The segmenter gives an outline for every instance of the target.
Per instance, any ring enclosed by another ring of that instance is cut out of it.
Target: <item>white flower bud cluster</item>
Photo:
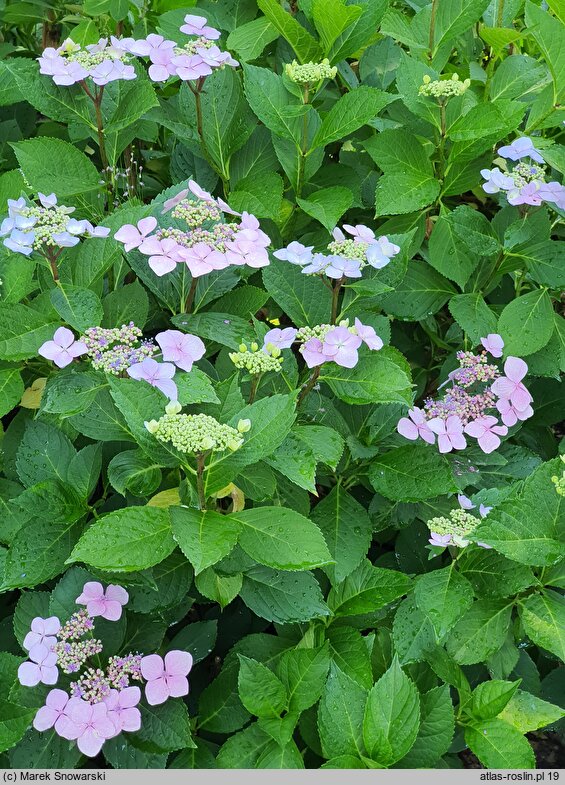
[[[257,343],[252,343],[249,350],[245,344],[239,345],[239,351],[230,353],[229,356],[236,368],[248,370],[252,375],[256,375],[271,371],[277,373],[281,371],[281,367],[283,360],[281,356],[281,350],[272,344],[269,344],[261,351]]]
[[[241,434],[249,430],[251,426],[250,420],[241,420],[238,424],[238,430],[226,424],[220,423],[212,417],[203,414],[189,415],[179,413],[181,408],[177,401],[167,406],[166,414],[157,421],[153,420],[145,423],[145,427],[161,442],[169,443],[180,452],[186,453],[201,454],[213,451],[221,452],[238,450],[244,444]]]
[[[444,80],[436,80],[432,81],[430,75],[424,75],[422,84],[419,89],[419,94],[430,97],[441,99],[447,99],[453,97],[462,95],[467,90],[471,83],[469,78],[461,81],[456,72],[450,79]]]
[[[369,244],[365,242],[360,242],[353,239],[345,239],[343,240],[336,240],[329,243],[328,248],[331,254],[335,254],[343,257],[347,259],[358,259],[363,263],[361,267],[367,265],[366,254]]]
[[[319,63],[310,62],[305,64],[300,64],[295,60],[291,63],[285,64],[285,72],[291,81],[298,84],[314,84],[319,82],[324,79],[333,79],[337,72],[337,68],[330,66],[329,60],[326,58]]]

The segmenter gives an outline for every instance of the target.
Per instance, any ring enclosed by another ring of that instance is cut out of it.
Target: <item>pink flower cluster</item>
[[[207,25],[205,17],[194,15],[187,15],[180,31],[192,37],[190,41],[182,45],[156,34],[149,34],[146,39],[124,39],[121,43],[129,52],[138,56],[148,57],[150,61],[149,76],[154,82],[165,82],[171,77],[177,77],[184,81],[201,80],[210,75],[216,69],[227,66],[236,67],[240,64],[226,51],[222,51],[214,42],[221,36],[219,31]]]
[[[138,707],[142,694],[139,686],[130,686],[130,678],[145,682],[145,696],[149,705],[163,704],[167,699],[188,695],[189,687],[187,676],[192,666],[192,655],[182,651],[169,651],[163,659],[158,653],[145,656],[137,654],[110,658],[106,671],[89,667],[77,681],[70,684],[69,692],[56,688],[49,691],[44,705],[36,712],[32,727],[42,732],[53,728],[60,737],[77,743],[79,751],[89,757],[95,757],[100,751],[105,741],[122,733],[139,731],[141,724],[141,713]],[[105,588],[98,581],[88,581],[75,603],[86,607],[72,616],[63,627],[57,617],[33,619],[30,631],[22,642],[29,655],[29,660],[21,664],[18,670],[18,677],[21,685],[33,687],[40,683],[52,685],[57,683],[59,676],[57,664],[61,647],[73,648],[92,643],[100,645],[86,647],[93,654],[99,654],[102,649],[100,642],[89,639],[80,643],[68,643],[92,632],[94,618],[99,617],[115,622],[121,617],[123,606],[130,600],[127,592],[122,586],[110,585]],[[83,666],[87,658],[81,656],[76,671]],[[63,669],[67,673],[73,673],[72,669]]]
[[[500,437],[508,435],[508,427],[533,416],[532,397],[522,381],[529,367],[522,359],[510,356],[505,360],[503,376],[496,366],[487,361],[486,352],[497,358],[501,357],[504,344],[499,334],[490,334],[481,340],[485,351],[475,355],[465,352],[458,352],[460,368],[448,375],[452,385],[440,400],[427,399],[424,404],[425,411],[415,406],[407,416],[400,419],[397,426],[398,432],[407,439],[414,440],[420,438],[433,445],[437,436],[438,452],[443,453],[465,449],[467,445],[466,435],[476,439],[481,450],[489,455],[501,445]],[[500,414],[503,424],[499,423],[498,416],[494,416],[493,410]]]
[[[399,246],[391,242],[384,235],[377,237],[369,227],[360,224],[354,226],[346,224],[342,227],[350,237],[346,237],[343,231],[337,227],[332,232],[333,240],[328,246],[329,254],[313,253],[313,246],[306,246],[296,241],[291,242],[287,247],[274,252],[275,258],[300,266],[305,275],[325,275],[329,278],[339,280],[343,278],[361,278],[363,267],[370,266],[378,270],[384,268],[400,250]]]
[[[323,325],[313,328],[302,328],[298,330],[295,337],[303,342],[299,349],[307,366],[311,368],[319,366],[327,362],[334,362],[342,367],[351,368],[355,367],[359,359],[358,350],[363,342],[371,350],[380,350],[383,346],[383,341],[376,333],[373,327],[363,324],[356,317],[354,326],[349,327],[347,321],[342,322],[337,326]],[[264,339],[269,343],[274,343],[268,332]],[[274,344],[281,348],[281,344],[275,336]]]
[[[88,45],[83,48],[70,39],[66,39],[57,49],[50,47],[46,48],[38,59],[40,66],[40,73],[52,77],[54,82],[59,85],[68,86],[89,78],[97,85],[103,86],[113,81],[122,80],[131,80],[136,78],[134,67],[128,63],[127,49],[123,42],[113,36],[108,44],[108,39],[102,38],[95,44]]]
[[[192,277],[196,278],[216,270],[222,270],[232,265],[259,268],[269,265],[267,249],[271,240],[261,229],[256,217],[246,212],[242,213],[240,223],[217,223],[210,229],[202,229],[202,224],[216,220],[220,210],[238,216],[222,199],[215,199],[191,179],[188,189],[183,190],[164,203],[163,214],[173,209],[173,216],[190,221],[191,228],[184,232],[173,227],[157,229],[157,220],[153,217],[144,218],[135,225],[128,224],[121,227],[113,237],[123,244],[127,253],[135,248],[149,257],[148,262],[155,275],[162,276],[176,269],[178,265],[186,265]],[[187,198],[189,190],[203,204]],[[192,223],[196,215],[198,219],[197,226]]]
[[[205,355],[205,346],[202,340],[196,336],[175,330],[166,330],[157,334],[155,340],[161,350],[161,355],[164,362],[158,362],[150,356],[157,351],[157,346],[150,341],[138,341],[143,333],[132,322],[119,328],[89,328],[81,340],[76,341],[73,332],[64,326],[57,329],[52,340],[47,341],[39,347],[38,353],[47,359],[51,360],[60,368],[64,368],[76,358],[87,353],[94,367],[115,375],[126,373],[133,379],[145,381],[158,389],[171,400],[177,400],[177,386],[173,380],[177,367],[189,373],[194,363]]]
[[[485,180],[482,186],[484,191],[489,194],[505,192],[509,204],[514,206],[523,205],[539,206],[544,202],[554,205],[559,209],[565,209],[565,186],[555,181],[546,182],[545,177],[544,159],[541,151],[536,148],[532,140],[527,137],[522,137],[515,140],[512,144],[500,147],[497,151],[501,157],[513,161],[520,161],[512,169],[504,172],[497,167],[491,170],[485,169],[481,170],[481,174]],[[521,163],[522,158],[529,158],[537,163]]]

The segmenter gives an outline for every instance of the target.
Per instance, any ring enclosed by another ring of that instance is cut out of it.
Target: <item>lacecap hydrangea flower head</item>
[[[328,253],[313,253],[313,246],[305,246],[295,240],[285,248],[277,250],[273,254],[276,258],[301,267],[305,275],[324,275],[330,279],[361,278],[364,269],[368,266],[378,269],[385,267],[400,250],[399,246],[391,242],[383,235],[377,237],[369,227],[360,224],[355,226],[344,224],[345,233],[337,226],[332,232],[333,239],[327,247]]]
[[[538,206],[544,202],[559,209],[565,209],[565,186],[556,181],[546,181],[546,168],[544,164],[543,152],[535,147],[533,140],[528,137],[521,137],[516,139],[509,145],[504,145],[498,149],[498,154],[507,161],[517,162],[510,169],[507,164],[503,172],[498,166],[491,170],[485,169],[480,171],[485,181],[482,185],[483,190],[489,194],[504,193],[509,204],[513,206],[525,205]]]
[[[110,43],[107,38],[102,38],[95,44],[90,44],[83,47],[68,38],[57,48],[47,47],[38,59],[41,74],[51,76],[56,85],[69,86],[89,78],[97,85],[104,86],[112,81],[136,79],[135,68],[130,64],[131,58],[123,42],[111,35]]]
[[[522,359],[510,356],[505,360],[503,375],[498,366],[489,360],[488,354],[500,359],[505,344],[499,334],[490,334],[481,340],[484,349],[480,353],[458,352],[459,368],[449,374],[447,384],[452,383],[439,399],[429,398],[424,401],[424,410],[416,406],[398,421],[397,431],[407,439],[416,440],[420,438],[430,444],[437,442],[439,452],[446,453],[467,448],[467,436],[475,438],[481,450],[488,454],[500,447],[502,437],[507,435],[509,427],[532,416],[532,397],[522,381],[527,374],[528,366]]]
[[[164,82],[173,77],[186,81],[202,81],[216,70],[227,66],[235,68],[240,64],[228,52],[223,50],[215,43],[220,37],[220,31],[208,25],[205,17],[189,14],[184,17],[185,24],[180,27],[180,31],[191,38],[184,44],[167,39],[160,35],[150,34],[144,39],[125,39],[120,43],[132,54],[148,58],[150,62],[148,73],[150,78],[156,82]]]
[[[76,209],[58,204],[57,196],[53,193],[48,195],[38,193],[37,197],[39,204],[28,200],[22,196],[18,200],[8,199],[8,216],[2,220],[0,227],[0,236],[4,237],[3,243],[11,251],[29,256],[36,251],[49,259],[58,255],[62,249],[77,245],[82,237],[106,238],[111,230],[100,226],[95,227],[87,220],[78,220],[70,216]]]
[[[172,650],[164,655],[133,653],[105,658],[103,642],[95,636],[96,619],[101,618],[113,622],[119,620],[129,599],[128,591],[118,585],[103,586],[99,581],[87,581],[75,603],[81,607],[63,625],[58,617],[34,618],[22,644],[30,658],[19,666],[18,679],[23,686],[34,687],[39,684],[54,685],[62,682],[61,686],[50,690],[34,718],[33,727],[40,732],[53,729],[58,736],[76,744],[81,753],[89,757],[96,757],[107,739],[114,738],[124,732],[134,732],[140,730],[142,719],[139,707],[143,687],[148,705],[160,705],[170,698],[179,698],[188,694],[189,686],[187,676],[192,666],[192,656],[186,651]]]
[[[136,226],[129,224],[122,226],[113,236],[124,245],[126,252],[136,249],[148,257],[148,264],[155,274],[161,277],[185,265],[193,279],[232,266],[246,266],[256,269],[269,265],[267,249],[271,239],[261,229],[257,217],[245,212],[240,214],[232,210],[224,200],[214,197],[191,180],[188,187],[164,203],[162,215],[170,213],[175,222],[187,225],[185,230],[176,226],[158,227],[156,218],[150,217],[140,220]],[[239,218],[239,222],[223,220],[224,213]]]

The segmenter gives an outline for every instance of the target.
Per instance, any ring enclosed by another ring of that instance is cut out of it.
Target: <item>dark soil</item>
[[[536,768],[543,769],[565,769],[565,743],[563,739],[559,734],[551,732],[541,733],[536,733],[526,734],[534,750],[536,761]],[[474,754],[470,750],[466,750],[458,754],[465,768],[483,768]]]

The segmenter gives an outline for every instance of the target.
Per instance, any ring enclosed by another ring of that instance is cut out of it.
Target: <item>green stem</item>
[[[60,254],[60,250],[58,253],[54,253],[53,249],[47,246],[46,253],[46,257],[49,263],[53,277],[54,282],[57,284],[59,283],[59,277],[57,264],[57,260]]]
[[[429,31],[428,52],[428,59],[432,61],[434,54],[435,30],[437,12],[439,4],[439,0],[432,0],[432,5],[430,23]]]
[[[302,133],[300,149],[300,156],[297,177],[296,196],[300,198],[304,182],[305,166],[308,148],[308,112],[304,112],[302,124]],[[304,89],[303,98],[303,104],[306,105],[309,103],[309,88],[307,84]]]
[[[297,406],[300,406],[303,401],[310,392],[314,387],[319,377],[321,368],[318,365],[311,374],[310,378],[302,390],[300,394],[297,402]]]
[[[256,395],[262,375],[263,374],[255,374],[252,378],[249,397],[248,404],[252,404],[255,400]]]
[[[203,476],[205,465],[205,455],[201,453],[196,456],[197,460],[197,467],[196,478],[199,507],[200,510],[206,510],[206,497],[204,489]]]
[[[197,278],[192,278],[191,286],[186,299],[184,306],[184,313],[190,313],[193,305],[197,286]]]
[[[335,324],[336,319],[338,314],[338,303],[339,295],[344,279],[342,278],[338,280],[333,288],[332,295],[331,321],[331,324]]]
[[[100,156],[103,168],[107,171],[109,166],[109,163],[105,147],[104,126],[101,108],[101,103],[103,95],[104,86],[101,86],[97,92],[95,97],[94,104],[96,118],[98,137]]]
[[[497,6],[496,27],[500,28],[503,26],[504,6],[505,3],[504,0],[498,0]]]

